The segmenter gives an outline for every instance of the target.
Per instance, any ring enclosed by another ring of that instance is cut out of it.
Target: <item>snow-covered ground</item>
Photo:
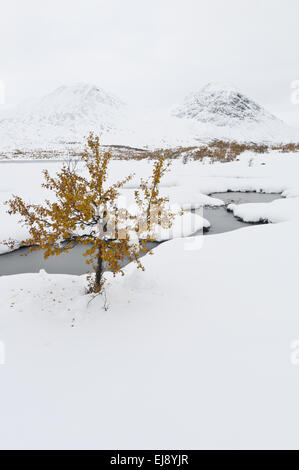
[[[103,296],[93,298],[84,294],[85,276],[51,275],[44,273],[0,277],[0,341],[5,352],[0,370],[0,448],[298,448],[299,343],[298,288],[299,252],[297,247],[299,232],[299,160],[298,155],[273,153],[264,155],[244,153],[239,161],[221,164],[175,162],[164,182],[163,193],[169,195],[170,202],[185,208],[220,202],[207,196],[212,192],[239,191],[282,192],[285,198],[266,204],[250,204],[231,208],[236,215],[250,221],[265,219],[275,223],[207,237],[176,238],[155,248],[154,255],[144,257],[145,273],[137,271],[135,266],[126,266],[126,277],[108,278],[106,309]],[[33,201],[40,201],[46,196],[40,190],[41,168],[56,172],[61,163],[0,163],[0,196],[2,204],[13,192]],[[111,179],[136,171],[136,176],[124,191],[129,197],[140,176],[150,174],[151,164],[144,162],[124,162],[114,161]],[[0,204],[1,239],[10,236],[21,239],[23,235],[17,232],[16,220],[5,215],[5,207]]]

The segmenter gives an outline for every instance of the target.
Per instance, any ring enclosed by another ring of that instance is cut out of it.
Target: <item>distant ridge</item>
[[[16,150],[58,150],[62,153],[67,148],[81,149],[85,137],[92,131],[99,135],[102,143],[106,145],[145,148],[170,148],[182,146],[197,146],[215,139],[243,142],[268,143],[280,143],[299,142],[299,130],[290,127],[232,86],[219,83],[209,83],[198,92],[189,94],[182,104],[170,110],[141,109],[137,110],[125,104],[122,100],[99,87],[88,83],[78,83],[70,86],[62,86],[38,100],[21,105],[14,109],[4,110],[0,116],[0,150],[2,154]]]

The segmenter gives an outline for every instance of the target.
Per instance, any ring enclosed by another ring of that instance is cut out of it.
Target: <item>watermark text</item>
[[[5,346],[4,342],[0,341],[0,366],[5,364]]]

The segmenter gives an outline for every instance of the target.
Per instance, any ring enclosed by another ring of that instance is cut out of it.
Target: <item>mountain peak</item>
[[[250,123],[254,122],[258,123],[267,120],[279,120],[255,102],[242,93],[233,86],[228,84],[216,83],[209,83],[198,92],[192,93],[186,97],[183,104],[174,111],[175,117],[193,119],[206,123],[210,123],[219,126],[226,126],[230,127],[239,125],[246,122]]]
[[[64,85],[57,88],[36,101],[25,106],[20,106],[15,112],[8,115],[0,120],[0,135],[4,133],[10,138],[17,132],[27,143],[36,142],[42,144],[46,142],[71,141],[80,141],[92,131],[98,134],[114,132],[119,127],[121,119],[125,114],[125,105],[121,100],[97,86],[89,83],[80,82],[70,85]]]
[[[203,92],[210,93],[219,93],[223,92],[232,93],[237,93],[239,90],[234,86],[228,83],[223,82],[209,82],[208,84],[203,87],[201,91]]]
[[[97,105],[101,105],[118,109],[119,109],[125,105],[121,100],[97,86],[89,83],[80,82],[72,85],[63,85],[43,97],[38,104],[38,107],[41,108],[49,106],[57,111],[57,105],[59,110],[64,108],[69,110],[82,107],[90,106],[94,108]]]

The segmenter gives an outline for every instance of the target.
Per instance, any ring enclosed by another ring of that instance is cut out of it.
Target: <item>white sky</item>
[[[4,81],[6,88],[6,103],[11,104],[46,93],[61,85],[81,81],[94,83],[115,94],[128,103],[156,106],[166,106],[181,102],[185,95],[200,88],[210,81],[229,82],[290,123],[299,126],[299,106],[291,103],[291,82],[299,79],[298,61],[299,51],[299,0],[76,0],[0,0],[0,80]]]

